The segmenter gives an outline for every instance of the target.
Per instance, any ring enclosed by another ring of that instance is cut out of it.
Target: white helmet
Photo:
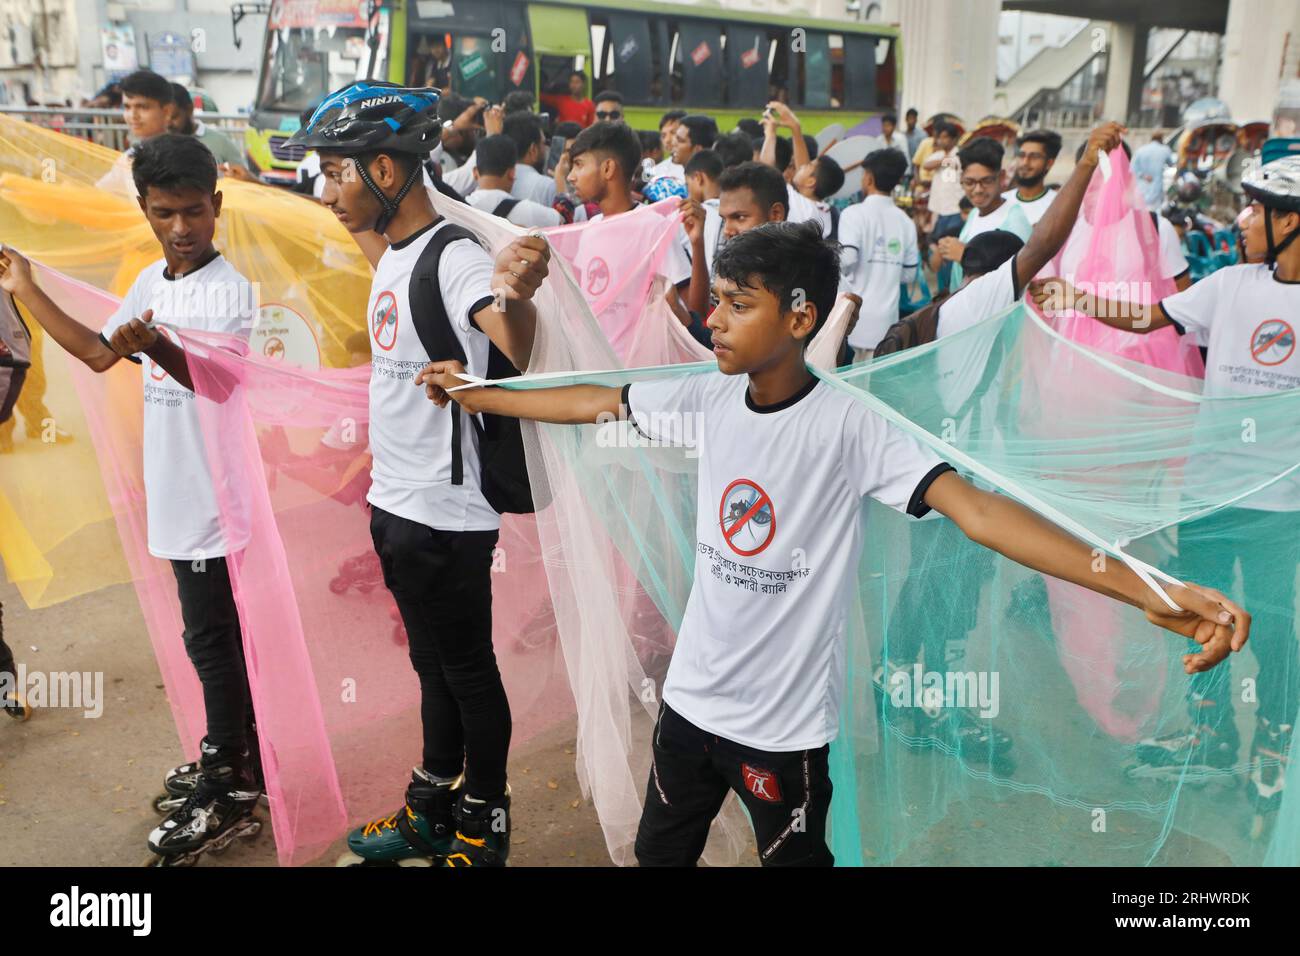
[[[1270,162],[1251,171],[1242,181],[1242,189],[1249,196],[1270,211],[1300,212],[1300,156],[1287,156]],[[1270,265],[1275,264],[1277,256],[1284,249],[1300,234],[1300,227],[1278,241],[1274,239],[1271,216],[1267,211],[1263,217],[1268,250],[1267,260]]]

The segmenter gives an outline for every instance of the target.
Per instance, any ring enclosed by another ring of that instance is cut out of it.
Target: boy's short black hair
[[[804,133],[803,136],[804,143],[810,159],[816,159],[820,152],[820,147],[816,139],[812,134]]]
[[[193,100],[188,90],[182,85],[172,81],[171,85],[173,97],[172,102],[180,109],[190,109],[193,105]]]
[[[218,173],[216,160],[211,152],[197,137],[174,133],[164,133],[138,144],[132,157],[132,175],[138,194],[145,198],[150,187],[168,191],[192,188],[209,194],[215,193]]]
[[[918,110],[915,108],[909,108],[905,113],[905,118],[913,116],[919,116]]]
[[[981,165],[994,170],[1000,170],[1005,153],[1004,149],[1000,143],[988,137],[979,137],[972,140],[958,151],[958,158],[963,171],[969,166],[975,164]]]
[[[162,105],[171,104],[174,100],[172,85],[166,78],[150,70],[137,70],[122,79],[120,85],[123,96],[139,96],[154,100]]]
[[[571,121],[565,121],[555,125],[552,133],[556,136],[561,136],[566,140],[572,139],[579,135],[583,128],[579,123]]]
[[[1054,131],[1045,129],[1036,129],[1021,135],[1017,141],[1018,146],[1027,143],[1038,143],[1042,145],[1047,159],[1054,160],[1058,156],[1062,146],[1062,138],[1060,134]]]
[[[815,160],[814,181],[814,193],[817,199],[824,200],[838,192],[843,186],[846,178],[842,167],[836,160],[828,155],[822,155]]]
[[[502,105],[504,114],[511,114],[519,112],[532,112],[534,100],[532,92],[524,90],[516,90],[505,95]]]
[[[724,167],[731,167],[753,160],[753,141],[747,133],[738,130],[718,137],[712,149],[721,157]]]
[[[624,100],[622,94],[614,90],[603,90],[592,97],[593,103],[598,103],[604,101],[611,101],[623,106]]]
[[[778,136],[775,139],[775,167],[780,171],[784,172],[789,166],[793,159],[794,152],[792,142],[788,137]]]
[[[575,160],[584,153],[591,152],[614,158],[628,183],[639,167],[642,150],[638,136],[625,121],[594,123],[579,134],[570,148],[571,159]]]
[[[470,100],[458,94],[451,92],[444,92],[437,103],[437,113],[438,119],[445,122],[454,120],[458,117],[473,104]]]
[[[729,239],[718,252],[714,262],[715,275],[743,287],[754,288],[756,284],[776,296],[783,312],[792,309],[797,290],[802,290],[804,299],[813,303],[817,311],[817,323],[812,335],[820,330],[835,302],[839,283],[839,245],[822,239],[820,223],[809,221],[798,223],[767,223]]]
[[[506,116],[503,121],[503,133],[514,141],[519,157],[524,156],[530,148],[542,140],[544,136],[544,129],[541,117],[536,114],[520,112]]]
[[[1024,243],[1020,238],[1011,232],[998,229],[979,234],[966,244],[960,263],[964,274],[968,276],[983,275],[994,271],[1013,256],[1023,247]]]
[[[895,126],[898,126],[898,118],[896,114],[890,113],[886,113],[881,118],[882,124],[887,122]]]
[[[657,155],[662,149],[662,144],[659,132],[651,130],[635,130],[643,152],[655,152]]]
[[[660,118],[657,129],[661,131],[669,122],[677,122],[688,115],[686,111],[681,109],[675,109],[665,112]]]
[[[501,176],[513,169],[518,160],[517,147],[511,138],[503,134],[495,134],[479,140],[475,148],[475,157],[476,167],[481,175]]]
[[[702,114],[689,114],[682,117],[680,124],[689,130],[691,145],[709,148],[713,146],[718,134],[716,121],[712,117]]]
[[[939,136],[945,133],[949,134],[955,141],[961,135],[958,126],[947,121],[942,121],[935,124],[933,134],[933,138],[937,140]]]
[[[684,167],[684,175],[689,176],[697,173],[702,173],[710,180],[718,180],[723,171],[724,167],[721,157],[712,149],[701,151],[693,155]]]
[[[782,173],[770,165],[755,161],[750,161],[724,170],[719,179],[720,190],[724,192],[740,189],[749,189],[763,212],[769,212],[774,204],[781,203],[788,216],[790,207],[788,188]]]
[[[969,213],[974,208],[969,198],[963,194],[959,200],[959,211],[962,213]],[[959,228],[958,231],[952,234],[956,235],[960,232]]]
[[[907,160],[899,150],[891,148],[883,148],[872,151],[864,159],[862,165],[864,169],[871,172],[876,188],[886,193],[891,193],[902,179],[907,169]]]
[[[760,121],[751,117],[748,117],[737,120],[736,129],[744,132],[751,140],[756,137],[762,138],[764,134],[763,128]]]
[[[585,83],[586,79],[586,75],[583,70],[573,69],[570,74],[570,78],[577,76],[582,78]]]

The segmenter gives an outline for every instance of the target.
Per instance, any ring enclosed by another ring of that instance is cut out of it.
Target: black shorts
[[[754,826],[760,863],[764,866],[831,866],[834,861],[825,839],[832,788],[828,766],[829,745],[807,751],[771,752],[750,748],[700,729],[663,704],[653,734],[653,760],[635,846],[638,862],[643,866],[695,866],[703,850],[711,824],[730,789],[743,801]]]

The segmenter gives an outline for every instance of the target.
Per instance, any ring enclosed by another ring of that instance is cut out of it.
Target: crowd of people
[[[524,93],[497,104],[376,83],[351,84],[305,114],[292,143],[310,149],[298,187],[336,215],[375,269],[366,315],[423,315],[412,323],[371,323],[371,532],[385,583],[397,602],[422,690],[423,749],[399,811],[355,831],[348,845],[368,862],[420,858],[451,866],[503,865],[509,855],[509,704],[492,651],[491,556],[506,503],[489,492],[475,431],[457,428],[454,410],[575,425],[618,416],[651,438],[663,416],[707,413],[698,491],[698,544],[731,547],[717,504],[734,475],[748,475],[783,501],[783,532],[812,548],[809,583],[744,604],[699,563],[665,685],[636,849],[643,865],[693,865],[728,790],[746,803],[764,865],[828,865],[829,747],[839,727],[835,660],[847,593],[863,545],[857,515],[867,495],[911,516],[942,512],[969,538],[1031,568],[1141,608],[1152,621],[1193,642],[1184,668],[1202,676],[1246,643],[1251,616],[1220,592],[1193,584],[1167,587],[1172,610],[1122,561],[1097,572],[1090,547],[1008,498],[980,490],[898,428],[825,386],[808,370],[803,352],[842,295],[857,310],[844,359],[860,363],[899,347],[901,321],[910,345],[955,334],[1007,309],[1027,293],[1047,306],[1091,310],[1100,321],[1139,333],[1170,326],[1206,347],[1208,368],[1247,342],[1260,316],[1291,313],[1300,280],[1300,162],[1283,159],[1246,183],[1254,204],[1244,242],[1257,263],[1228,268],[1189,289],[1173,231],[1159,223],[1163,275],[1183,290],[1143,309],[1108,308],[1040,275],[1067,243],[1103,154],[1126,148],[1122,126],[1106,122],[1092,132],[1058,190],[1045,183],[1063,146],[1058,133],[1037,129],[1018,136],[1013,164],[994,138],[969,138],[947,120],[919,130],[916,111],[884,117],[878,146],[847,168],[825,152],[782,101],[724,132],[710,116],[669,110],[652,132],[628,125],[617,92],[585,99],[577,72],[567,94],[547,94],[545,117]],[[679,232],[662,268],[672,313],[718,360],[716,373],[614,389],[450,390],[500,364],[526,370],[539,318],[532,298],[551,272],[551,249],[540,235],[521,236],[494,255],[438,213],[445,196],[532,230],[630,215],[645,202],[675,201]],[[193,401],[145,404],[145,464],[150,552],[172,564],[185,623],[184,641],[203,685],[208,727],[199,759],[167,776],[181,802],[149,837],[163,859],[194,852],[251,814],[263,786],[237,613],[224,563],[242,544],[224,538],[196,443],[199,426]],[[247,315],[151,313],[159,284],[238,281],[214,243],[218,175],[247,176],[215,132],[192,120],[185,91],[145,72],[122,81],[124,107],[136,141],[129,153],[130,177],[161,250],[102,329],[88,329],[44,294],[21,254],[4,249],[0,283],[64,349],[97,372],[146,355],[168,374],[163,388],[194,398],[184,349],[156,330],[155,321],[247,337]],[[760,707],[732,695],[740,655],[791,677],[785,691]],[[1286,754],[1297,695],[1286,685],[1270,703],[1271,747]],[[1206,394],[1262,393],[1284,382],[1209,373]],[[906,317],[905,289],[932,276],[934,303]],[[749,560],[779,570],[778,548]],[[743,637],[741,652],[713,638],[723,632]],[[835,200],[850,176],[861,198]],[[190,569],[195,550],[210,556],[203,574]],[[790,827],[790,806],[800,806],[803,826]]]

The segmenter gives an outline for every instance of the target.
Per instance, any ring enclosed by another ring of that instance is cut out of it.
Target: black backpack
[[[479,438],[480,486],[487,501],[499,513],[529,514],[536,510],[528,477],[520,421],[514,418],[483,414],[481,426],[476,416],[468,416]],[[446,224],[434,233],[413,270],[409,293],[411,312],[415,330],[431,360],[456,359],[468,368],[467,356],[451,326],[438,283],[438,269],[443,249],[452,242],[461,240],[478,241],[473,232],[454,224]],[[462,410],[457,403],[449,406],[452,417],[452,485],[463,485],[463,466],[461,446]],[[493,379],[517,376],[521,373],[496,346],[489,341],[489,356],[486,377]]]

